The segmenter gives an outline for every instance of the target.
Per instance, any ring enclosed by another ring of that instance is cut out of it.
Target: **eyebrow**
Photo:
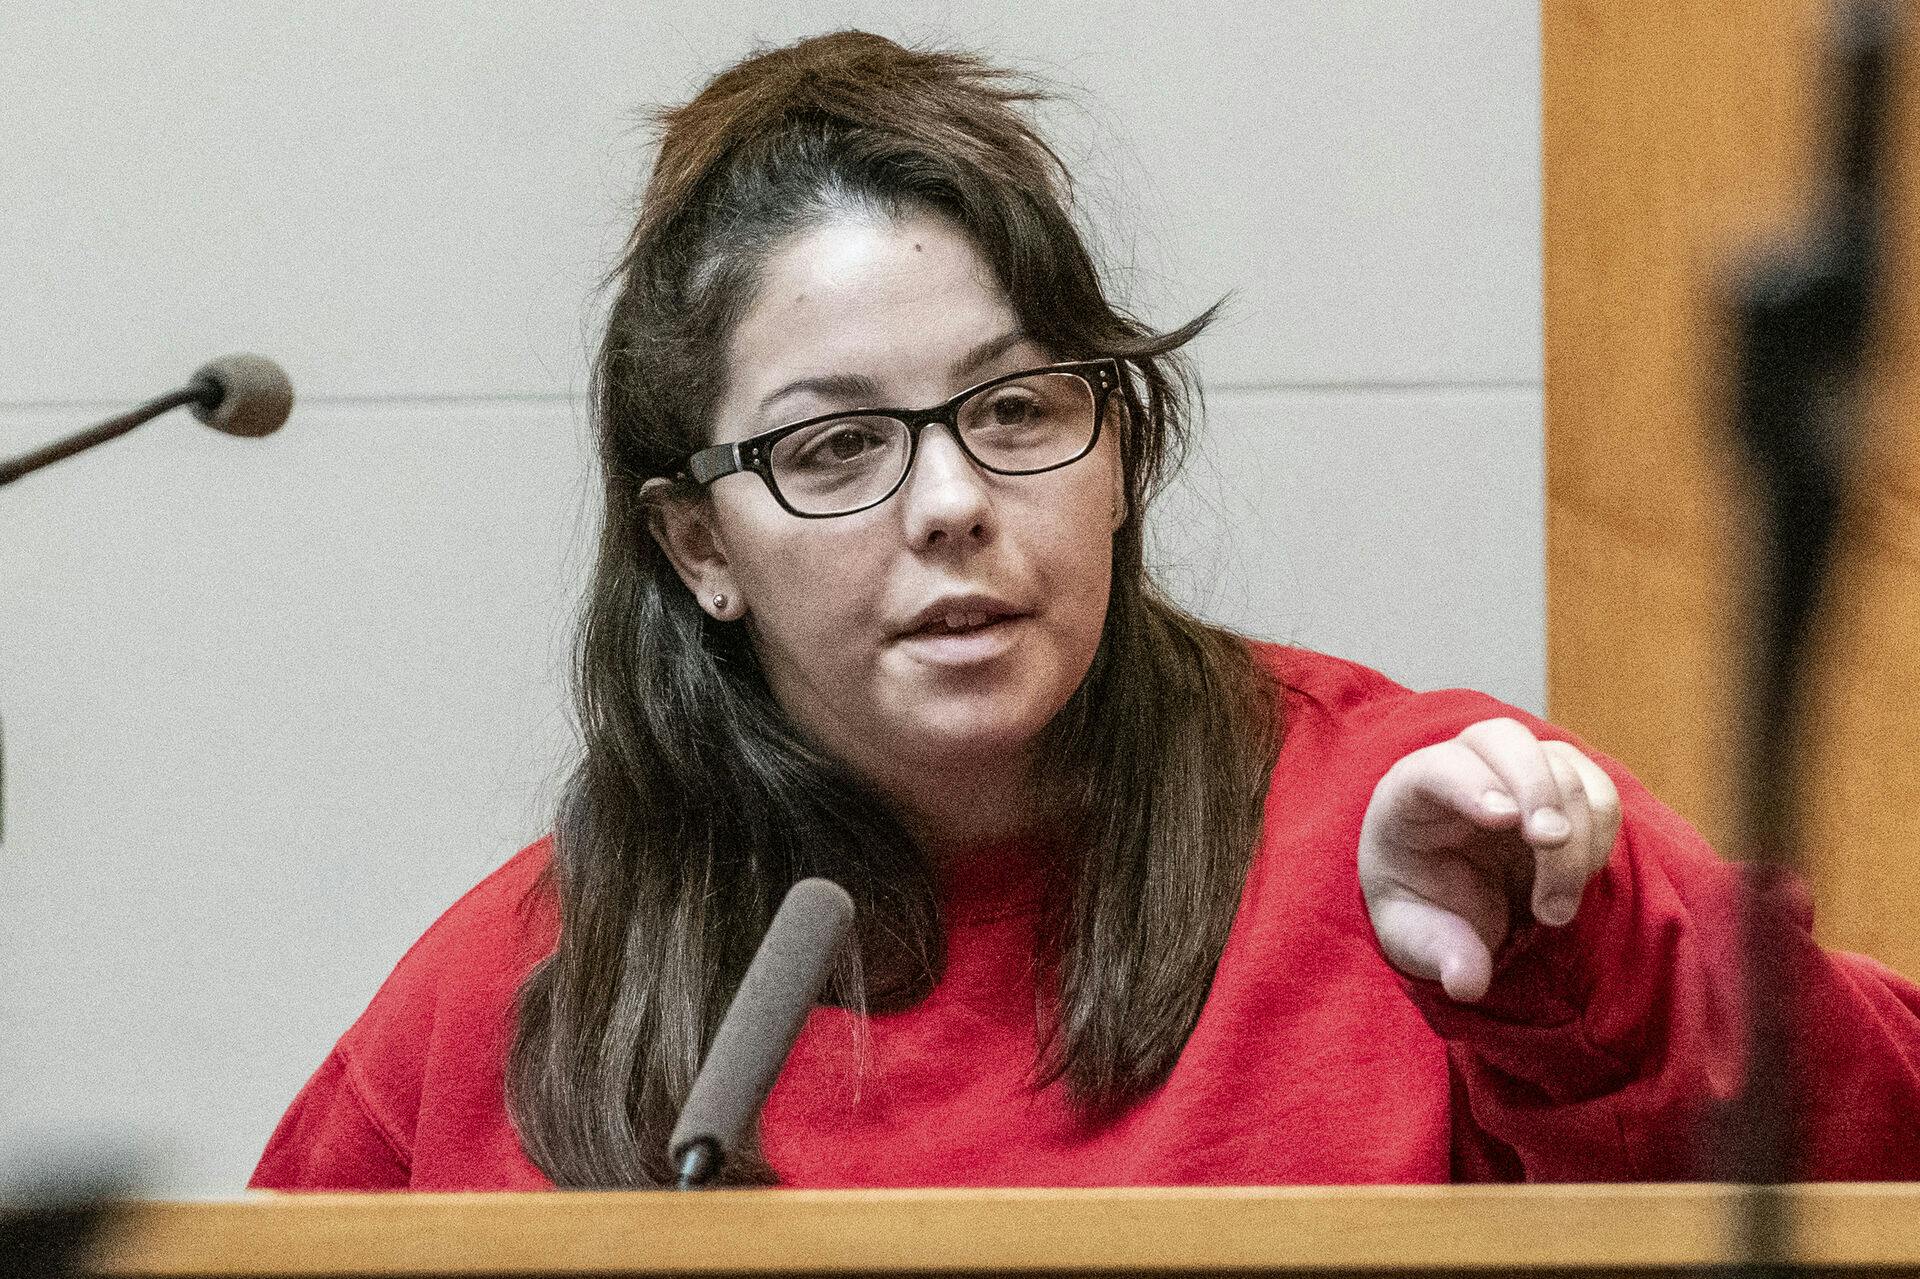
[[[890,407],[879,405],[880,391],[877,383],[866,375],[838,373],[800,379],[785,384],[762,399],[758,411],[764,413],[777,402],[789,396],[809,392],[827,399],[838,399],[869,407]],[[1015,329],[976,345],[951,367],[950,376],[957,381],[965,379],[1027,339],[1023,330]]]

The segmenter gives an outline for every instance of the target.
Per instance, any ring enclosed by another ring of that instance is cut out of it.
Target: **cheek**
[[[1096,526],[1100,534],[1097,539],[1082,539],[1068,569],[1072,580],[1065,584],[1071,608],[1074,631],[1089,654],[1098,643],[1104,625],[1111,588],[1112,557],[1111,534],[1107,533],[1105,523]]]
[[[1111,587],[1112,564],[1111,497],[1109,489],[1097,481],[1044,507],[1044,523],[1035,527],[1034,559],[1042,568],[1055,640],[1064,659],[1076,664],[1089,661],[1103,631]]]
[[[1087,461],[1104,460],[1108,464],[1091,472],[1053,507],[1052,557],[1072,580],[1061,585],[1074,588],[1076,596],[1097,597],[1098,607],[1103,610],[1111,576],[1117,504],[1120,500],[1119,468],[1110,458],[1098,454]]]
[[[863,530],[858,516],[829,521],[799,521],[777,510],[771,518],[736,520],[729,550],[730,565],[748,606],[756,635],[780,650],[809,656],[809,665],[835,665],[835,654],[846,654],[845,637],[877,613],[877,590],[885,560],[882,540]]]

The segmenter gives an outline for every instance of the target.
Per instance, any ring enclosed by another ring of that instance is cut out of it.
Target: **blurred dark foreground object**
[[[1726,1116],[1721,1177],[1750,1186],[1740,1227],[1743,1279],[1772,1279],[1794,1273],[1795,1226],[1789,1198],[1777,1189],[1801,1176],[1805,1091],[1816,1082],[1799,1054],[1799,1023],[1812,1014],[1796,1005],[1789,887],[1804,875],[1802,796],[1809,695],[1835,556],[1862,447],[1861,389],[1882,296],[1885,124],[1892,114],[1893,63],[1904,16],[1901,0],[1839,0],[1832,9],[1824,114],[1829,169],[1807,229],[1749,272],[1734,301],[1735,431],[1747,451],[1758,523],[1757,625],[1750,666],[1741,816],[1749,882],[1741,928],[1747,957],[1748,1055],[1744,1090]]]
[[[125,1179],[98,1174],[80,1178],[41,1177],[23,1186],[0,1190],[0,1279],[58,1279],[85,1274],[89,1251],[130,1191]]]

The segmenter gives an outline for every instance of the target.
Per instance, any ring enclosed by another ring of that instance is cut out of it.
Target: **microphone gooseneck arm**
[[[264,436],[278,429],[289,418],[294,394],[285,372],[272,360],[254,354],[238,353],[212,360],[197,371],[187,385],[65,439],[0,464],[0,486],[117,437],[174,408],[189,407],[200,421],[226,434],[248,437]]]
[[[202,403],[214,390],[209,383],[197,381],[159,396],[133,409],[66,438],[10,460],[0,462],[0,485],[4,485],[52,464],[123,435],[150,420],[176,408]]]

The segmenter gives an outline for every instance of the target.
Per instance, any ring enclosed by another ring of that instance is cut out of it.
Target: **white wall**
[[[1211,405],[1208,445],[1161,515],[1162,548],[1177,590],[1215,618],[1367,661],[1418,687],[1472,684],[1536,710],[1544,704],[1537,11],[1527,0],[1155,5],[794,3],[61,5],[28,1],[0,12],[0,456],[21,452],[180,381],[206,357],[239,348],[275,355],[301,397],[288,428],[261,443],[220,438],[182,416],[0,491],[0,714],[6,726],[7,826],[0,852],[0,1173],[92,1133],[134,1144],[156,1193],[215,1193],[239,1187],[277,1114],[412,938],[460,891],[543,829],[571,739],[561,670],[592,517],[580,395],[594,299],[647,158],[635,110],[681,99],[752,44],[848,25],[966,45],[1073,86],[1077,104],[1048,112],[1127,291],[1151,319],[1174,323],[1231,289],[1232,310],[1195,349]]]

